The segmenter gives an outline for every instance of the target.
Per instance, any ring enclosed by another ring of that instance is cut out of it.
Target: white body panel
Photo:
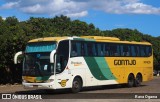
[[[46,83],[24,83],[22,84],[26,86],[27,87],[33,87],[33,85],[38,85],[45,88],[58,89],[67,88],[71,88],[72,86],[73,79],[77,76],[80,76],[82,79],[83,83],[83,87],[91,86],[104,85],[117,84],[119,83],[115,80],[98,80],[94,77],[90,71],[90,69],[88,67],[87,63],[86,63],[84,58],[82,57],[73,57],[75,58],[70,58],[67,65],[66,69],[61,73],[60,74],[56,74],[56,76],[52,75],[49,79],[54,79],[54,82]],[[67,80],[65,86],[62,86],[61,83],[63,80]]]

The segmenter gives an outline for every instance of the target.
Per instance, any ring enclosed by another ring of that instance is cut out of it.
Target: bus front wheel
[[[74,93],[77,93],[81,90],[82,86],[82,82],[80,78],[76,77],[73,81],[72,85],[72,89],[70,90]]]
[[[133,87],[134,86],[134,82],[135,78],[134,80],[134,75],[130,74],[128,77],[128,81],[127,86],[129,87]]]

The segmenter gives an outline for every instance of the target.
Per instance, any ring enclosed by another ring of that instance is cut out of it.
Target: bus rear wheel
[[[80,78],[76,77],[73,81],[72,85],[72,89],[70,90],[74,93],[77,93],[81,90],[82,86],[82,82]]]
[[[136,87],[140,86],[142,81],[142,77],[141,74],[137,74],[136,77],[134,84],[135,88]]]
[[[134,82],[135,78],[134,80],[134,75],[130,74],[128,77],[128,81],[127,86],[129,87],[133,87],[134,86]]]

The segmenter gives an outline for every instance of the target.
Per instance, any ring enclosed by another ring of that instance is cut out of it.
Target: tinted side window
[[[62,72],[65,68],[67,64],[69,56],[69,41],[67,40],[63,41],[61,41],[58,46],[56,60],[56,69],[57,67],[56,71],[58,72]]]
[[[69,41],[67,40],[65,41],[61,41],[58,46],[57,53],[60,55],[62,55],[66,57],[67,59],[69,55]]]
[[[151,56],[152,52],[151,46],[145,46],[143,45],[139,48],[141,48],[140,53],[141,51],[141,56],[143,57],[147,57]]]
[[[93,43],[92,48],[93,56],[97,56],[97,49],[95,48],[97,48],[95,43]]]
[[[105,56],[109,56],[110,47],[108,43],[107,43],[103,46],[105,47],[104,50],[104,54]]]
[[[107,56],[112,57],[122,57],[120,56],[125,57],[132,57],[130,56],[137,57],[144,57],[151,56],[152,52],[152,50],[151,46],[139,45],[129,44],[125,44],[109,43],[94,42],[78,41],[72,41],[71,44],[71,57],[82,56],[86,56],[99,57],[103,57]],[[60,50],[63,51],[64,53],[64,50]],[[67,51],[66,54],[68,53]]]
[[[122,46],[122,51],[121,55],[124,56],[131,56],[131,49],[130,45],[124,44],[126,45],[122,45],[123,47]]]
[[[152,50],[151,46],[146,46],[146,56],[151,56],[152,54]]]
[[[131,48],[131,55],[134,57],[138,56],[137,55],[136,50],[136,46],[132,45]]]
[[[85,56],[96,56],[97,55],[95,45],[95,43],[91,42],[85,42],[84,44],[84,48]]]
[[[84,56],[88,56],[88,48],[87,43],[84,43]]]
[[[146,56],[146,47],[144,46],[140,46],[140,53],[142,57],[145,56]]]
[[[140,46],[139,45],[135,45],[135,50],[136,56],[140,56]]]
[[[77,56],[77,47],[75,42],[72,42],[71,47],[71,55],[72,57]]]
[[[97,46],[97,50],[98,56],[104,56],[105,54],[105,45],[102,43],[98,43],[96,44]]]
[[[71,57],[84,56],[97,56],[97,51],[95,50],[97,50],[94,42],[90,42],[76,41],[72,41],[71,44]]]
[[[110,48],[109,52],[109,56],[120,56],[120,46],[117,44],[109,44],[110,47],[109,50]]]
[[[71,57],[81,56],[82,54],[82,46],[81,42],[77,42],[73,41],[71,43]]]

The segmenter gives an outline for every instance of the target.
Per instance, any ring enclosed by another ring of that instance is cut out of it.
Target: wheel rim
[[[78,81],[74,81],[73,84],[73,88],[75,89],[79,89],[79,82]]]
[[[75,93],[79,92],[80,91],[82,87],[82,83],[80,79],[79,78],[75,78],[73,81],[72,86],[72,92]]]
[[[134,83],[134,81],[133,76],[130,76],[128,80],[129,86],[132,87]]]
[[[137,75],[136,80],[136,81],[139,86],[142,81],[142,79],[140,75]]]

